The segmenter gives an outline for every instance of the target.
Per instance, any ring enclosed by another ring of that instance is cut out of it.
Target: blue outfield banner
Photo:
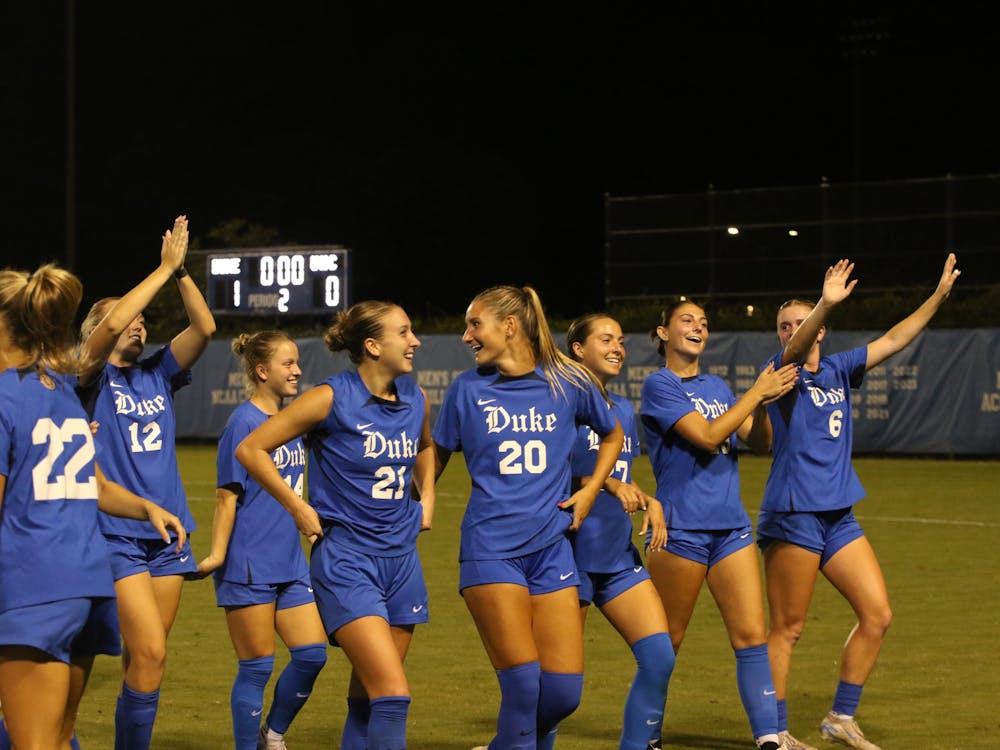
[[[855,453],[899,454],[1000,455],[1000,330],[990,329],[926,330],[906,349],[867,373],[862,387],[851,394],[855,428]],[[177,432],[179,438],[215,438],[220,434],[232,410],[245,398],[245,377],[240,363],[225,341],[213,341],[194,368],[193,383],[176,394]],[[726,380],[738,396],[752,385],[761,366],[779,350],[775,334],[760,332],[727,333],[713,333],[702,361],[703,369]],[[415,355],[416,378],[428,394],[434,420],[448,385],[457,374],[474,365],[471,351],[454,335],[422,335],[422,346]],[[611,389],[638,403],[644,378],[663,364],[645,333],[627,336],[627,361],[622,375],[611,384]],[[302,371],[301,391],[350,366],[347,355],[330,353],[320,338],[299,339],[298,343]],[[882,332],[830,331],[824,341],[824,351],[835,352],[865,345]]]

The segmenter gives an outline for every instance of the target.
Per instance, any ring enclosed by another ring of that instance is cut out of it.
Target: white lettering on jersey
[[[690,399],[698,413],[708,420],[713,420],[717,418],[728,411],[729,406],[714,399],[710,402],[700,397]]]
[[[601,439],[593,430],[588,428],[587,436],[588,440],[588,451],[598,451],[601,443]],[[629,436],[625,436],[621,453],[628,455],[632,455],[632,438]]]
[[[152,399],[142,399],[137,402],[130,394],[118,391],[114,391],[116,414],[135,414],[139,416],[145,416],[157,414],[166,411],[166,397],[162,395],[158,395]]]
[[[364,458],[379,458],[385,453],[388,459],[415,458],[418,451],[418,439],[412,439],[408,438],[404,429],[397,438],[387,438],[377,431],[364,431]]]
[[[306,458],[304,448],[300,445],[296,448],[292,450],[283,445],[276,449],[272,455],[272,459],[277,469],[281,471],[289,467],[304,466]]]
[[[495,407],[491,406],[483,409],[489,434],[504,432],[509,428],[514,432],[552,432],[556,429],[557,417],[554,413],[544,414],[538,413],[534,407],[530,407],[528,412],[511,414],[501,406]]]
[[[843,388],[835,388],[825,391],[820,388],[812,386],[806,386],[809,394],[815,406],[822,407],[828,404],[833,405],[845,402],[845,393]]]

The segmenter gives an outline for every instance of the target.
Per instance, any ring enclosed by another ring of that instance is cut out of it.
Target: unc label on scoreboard
[[[210,252],[207,257],[208,303],[214,314],[330,314],[348,307],[348,249],[341,246],[326,246],[302,246],[244,249],[227,252]]]

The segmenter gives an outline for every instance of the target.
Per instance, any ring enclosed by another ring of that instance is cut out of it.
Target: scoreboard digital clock
[[[303,246],[250,249],[227,252],[210,251],[207,257],[207,281],[208,303],[213,313],[274,315],[283,314],[328,314],[346,309],[348,305],[348,249],[341,246]]]

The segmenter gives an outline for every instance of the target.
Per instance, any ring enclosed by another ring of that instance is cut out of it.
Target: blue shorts
[[[516,558],[487,560],[467,560],[460,563],[459,592],[471,586],[500,583],[511,583],[527,587],[530,595],[539,595],[579,585],[579,580],[572,547],[567,537],[562,537],[551,545],[536,552]]]
[[[737,551],[753,544],[752,526],[748,525],[734,530],[715,530],[697,531],[668,528],[668,541],[665,549],[676,555],[710,567]]]
[[[111,535],[106,538],[113,577],[115,581],[146,571],[152,578],[173,575],[182,575],[197,572],[197,563],[193,557],[189,541],[186,541],[180,552],[176,552],[176,540],[167,543],[160,539],[143,539]]]
[[[81,597],[10,609],[0,614],[0,645],[16,645],[33,647],[53,656],[57,660],[69,663],[72,657],[90,657],[98,654],[121,655],[120,634],[115,597]]]
[[[842,547],[865,535],[854,515],[852,507],[829,511],[778,512],[770,511],[762,511],[758,518],[757,530],[759,547],[763,551],[773,541],[782,541],[804,548],[821,556],[820,565],[821,569]]]
[[[420,560],[416,548],[404,555],[389,557],[371,555],[348,549],[323,537],[313,546],[310,575],[319,612],[331,644],[337,645],[334,637],[337,629],[364,616],[379,616],[392,626],[414,625],[428,622],[428,596]]]
[[[276,584],[260,583],[252,584],[214,579],[217,607],[243,607],[264,604],[276,603],[276,611],[316,602],[309,575],[307,574],[296,580]]]
[[[650,580],[650,576],[643,564],[638,550],[632,544],[633,564],[629,567],[613,573],[598,573],[579,570],[579,600],[581,604],[595,604],[600,607],[609,602],[624,592],[646,580]]]

